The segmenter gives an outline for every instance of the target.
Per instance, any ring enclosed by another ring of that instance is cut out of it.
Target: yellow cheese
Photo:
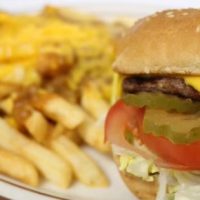
[[[113,76],[112,91],[111,100],[111,104],[115,103],[120,97],[121,96],[122,88],[122,76],[118,75],[120,74],[114,73]]]
[[[200,76],[186,76],[188,77],[183,77],[186,84],[191,86],[195,89],[200,92]]]

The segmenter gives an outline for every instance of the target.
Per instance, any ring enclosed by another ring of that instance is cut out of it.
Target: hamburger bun
[[[156,195],[158,188],[157,183],[155,182],[148,182],[144,181],[140,178],[134,176],[128,175],[124,173],[120,173],[123,180],[126,184],[131,192],[138,197],[139,200],[154,200],[156,199]]]
[[[200,9],[183,9],[181,10],[169,10],[157,13],[138,21],[120,41],[120,50],[119,55],[113,65],[115,71],[120,73],[129,75],[134,74],[184,74],[200,75]]]
[[[155,200],[158,189],[158,181],[156,180],[153,182],[149,182],[145,181],[138,177],[129,174],[124,172],[120,172],[120,174],[123,180],[131,192],[141,200]],[[119,157],[113,153],[114,157],[114,160],[118,167],[119,167]]]
[[[114,70],[119,73],[126,75],[138,75],[142,74],[159,75],[200,75],[200,9],[184,9],[180,10],[171,10],[163,11],[142,19],[135,23],[135,25],[129,30],[127,34],[122,37],[120,41],[118,50],[119,50],[117,58],[113,65]],[[156,198],[156,194],[158,190],[158,180],[151,182],[144,181],[142,179],[126,173],[120,173],[123,179],[131,191],[141,200],[153,200]],[[113,152],[116,164],[119,165],[119,161],[116,152]]]

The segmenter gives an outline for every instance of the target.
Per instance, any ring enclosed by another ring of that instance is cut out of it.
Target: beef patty
[[[200,99],[200,92],[199,92],[192,87],[186,84],[182,78],[172,77],[136,77],[130,76],[132,77],[126,77],[123,82],[123,91],[126,93],[134,93],[143,92],[161,92],[167,94],[175,95],[184,98],[192,98],[190,99],[195,100],[199,101]]]

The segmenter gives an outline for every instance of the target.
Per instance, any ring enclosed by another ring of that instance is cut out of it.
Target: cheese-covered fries
[[[88,145],[106,155],[110,154],[110,146],[104,143],[103,117],[106,113],[110,104],[110,99],[112,76],[111,64],[115,56],[115,43],[120,34],[126,27],[125,25],[120,26],[113,23],[107,23],[91,15],[78,13],[70,9],[47,6],[40,13],[30,15],[18,13],[14,15],[4,12],[0,12],[0,118],[0,174],[7,175],[31,186],[38,186],[42,179],[47,180],[62,188],[68,188],[75,179],[89,186],[96,187],[106,187],[109,183],[107,177],[95,161],[83,151],[81,145]]]

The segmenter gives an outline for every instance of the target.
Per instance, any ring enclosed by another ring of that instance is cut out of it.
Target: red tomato
[[[107,116],[106,121],[105,127],[106,139],[113,143],[126,148],[132,149],[133,151],[137,151],[137,153],[144,154],[141,156],[147,156],[142,152],[135,148],[125,140],[124,134],[127,129],[132,130],[147,147],[153,152],[160,157],[158,164],[166,167],[180,169],[200,169],[200,141],[190,144],[174,144],[166,138],[153,136],[152,134],[147,134],[143,133],[142,125],[145,108],[138,108],[124,104],[122,101],[118,101],[110,110]]]
[[[153,135],[140,132],[139,136],[142,141],[151,151],[155,153],[166,162],[180,165],[185,166],[186,166],[191,169],[200,169],[200,141],[190,144],[175,144],[163,137],[157,137]]]
[[[114,105],[112,106],[107,115],[105,125],[105,137],[106,141],[110,141],[113,144],[115,144],[121,147],[128,148],[126,149],[132,150],[146,158],[149,158],[149,154],[148,156],[146,152],[144,152],[130,144],[125,140],[125,132],[126,130],[134,132],[136,135],[137,129],[141,123],[143,118],[144,109],[136,108],[128,106],[121,101],[119,101]]]

